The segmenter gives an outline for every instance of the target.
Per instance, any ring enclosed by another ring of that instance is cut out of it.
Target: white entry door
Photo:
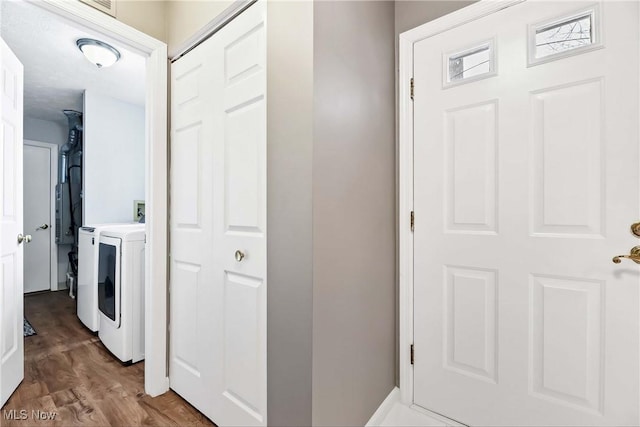
[[[171,193],[171,271],[170,386],[218,425],[266,426],[266,122],[266,65],[265,2],[258,1],[206,41],[172,65]]]
[[[420,41],[414,45],[414,206],[416,219],[414,237],[414,401],[418,405],[470,425],[639,425],[639,412],[639,308],[640,266],[626,258],[614,264],[612,256],[628,253],[640,240],[630,233],[630,225],[640,220],[640,191],[638,123],[638,3],[607,1],[599,3],[526,1]]]
[[[52,279],[52,234],[51,220],[52,214],[52,148],[45,145],[37,145],[33,142],[26,141],[23,149],[24,161],[24,229],[34,238],[24,249],[24,293],[48,290],[51,289]]]
[[[0,204],[0,407],[5,403],[24,377],[23,314],[23,252],[18,236],[22,231],[23,212],[22,187],[23,103],[23,66],[4,41],[0,38],[0,89],[2,126],[0,130],[0,189],[1,193]]]

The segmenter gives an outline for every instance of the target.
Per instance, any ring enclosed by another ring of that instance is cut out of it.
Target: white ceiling
[[[124,101],[139,105],[144,105],[145,93],[145,58],[126,50],[114,42],[96,33],[91,33],[53,14],[25,1],[13,0],[1,0],[0,25],[2,37],[24,65],[24,116],[63,123],[68,123],[61,110],[70,109],[82,111],[82,94],[85,89],[94,90]],[[84,37],[95,38],[108,43],[117,48],[121,53],[121,59],[111,67],[99,69],[85,58],[76,45],[76,40]]]

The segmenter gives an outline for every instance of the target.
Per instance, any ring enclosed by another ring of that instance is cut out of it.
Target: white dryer
[[[80,228],[78,240],[78,267],[77,290],[77,315],[83,324],[93,332],[97,332],[99,328],[98,299],[97,286],[98,252],[98,243],[101,230],[106,227],[130,227],[134,229],[140,229],[144,230],[144,224],[134,223],[114,223],[110,224],[104,224],[86,225]]]
[[[100,233],[98,253],[98,277],[99,337],[107,349],[121,361],[134,363],[144,359],[144,277],[145,235],[144,228],[118,227],[103,227]]]

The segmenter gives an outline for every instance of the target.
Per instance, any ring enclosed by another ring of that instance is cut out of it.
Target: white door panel
[[[24,160],[24,229],[34,238],[24,249],[24,293],[48,290],[51,288],[51,229],[50,225],[51,209],[51,149],[44,147],[25,144],[23,148]]]
[[[615,265],[611,258],[640,243],[629,231],[629,226],[640,219],[638,148],[638,48],[628,40],[638,40],[638,4],[634,2],[604,2],[595,10],[602,27],[585,32],[602,37],[603,47],[528,66],[528,26],[558,20],[591,8],[593,3],[527,1],[414,44],[415,103],[414,171],[416,226],[414,236],[414,346],[414,403],[469,425],[637,425],[639,421],[639,266],[627,260]],[[450,66],[449,57],[492,39],[496,74],[482,78],[469,72],[469,81],[442,88],[447,76],[465,68],[464,60]]]
[[[216,108],[216,136],[214,146],[214,202],[218,207],[214,212],[214,243],[214,273],[220,286],[216,287],[215,311],[218,315],[215,322],[220,328],[214,345],[219,351],[218,363],[216,411],[221,416],[214,420],[222,425],[266,425],[266,368],[266,108],[266,58],[265,3],[259,2],[237,18],[219,36],[214,63],[220,64],[220,79],[216,79],[215,93],[222,95]],[[245,255],[239,263],[234,255],[238,251]]]
[[[0,77],[1,115],[2,123],[0,143],[0,163],[2,167],[0,174],[1,205],[0,210],[0,407],[5,403],[22,380],[24,375],[23,316],[23,250],[17,239],[18,234],[22,233],[23,209],[22,191],[23,179],[22,173],[23,139],[23,66],[4,41],[0,39],[1,54],[0,59]]]
[[[265,5],[258,1],[221,30],[172,66],[172,157],[171,180],[172,195],[171,236],[172,241],[171,292],[171,356],[170,375],[171,387],[202,411],[218,425],[266,425],[266,60]]]
[[[170,190],[171,194],[171,234],[170,365],[169,369],[171,387],[210,418],[212,401],[210,386],[214,372],[212,359],[213,347],[211,312],[213,300],[211,267],[205,262],[212,258],[212,171],[207,166],[212,155],[211,145],[212,131],[206,110],[210,108],[205,89],[210,83],[206,80],[208,68],[206,61],[209,54],[208,45],[203,44],[189,54],[172,65],[172,114]]]

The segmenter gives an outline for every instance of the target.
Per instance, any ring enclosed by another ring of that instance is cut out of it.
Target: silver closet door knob
[[[30,235],[24,235],[20,233],[17,237],[18,244],[31,242],[32,238],[32,236]]]
[[[238,250],[235,253],[235,258],[237,262],[241,262],[245,257],[245,255],[242,251]]]

